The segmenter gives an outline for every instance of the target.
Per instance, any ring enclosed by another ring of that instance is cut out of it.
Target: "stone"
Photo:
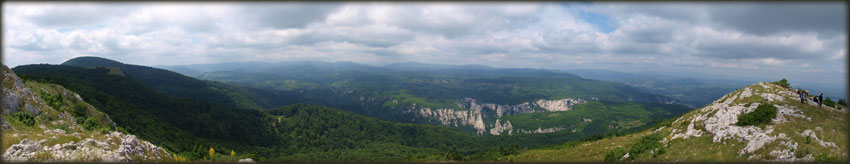
[[[247,159],[241,159],[237,162],[240,163],[256,163],[253,159],[249,158],[245,158]]]

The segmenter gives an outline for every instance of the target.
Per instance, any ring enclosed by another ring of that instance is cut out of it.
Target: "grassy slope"
[[[820,108],[809,105],[801,105],[799,99],[795,99],[786,96],[784,101],[772,103],[779,105],[789,105],[802,111],[806,116],[811,117],[812,121],[795,117],[786,116],[789,122],[777,125],[773,125],[775,130],[771,135],[782,133],[786,134],[792,141],[799,144],[796,151],[802,152],[807,149],[817,160],[847,160],[846,117],[846,113],[829,108]],[[747,161],[748,156],[757,155],[766,159],[776,158],[769,155],[772,150],[784,149],[775,141],[768,144],[750,155],[737,155],[738,150],[743,149],[747,143],[735,140],[724,140],[725,144],[712,142],[712,135],[703,133],[702,137],[672,140],[665,147],[668,152],[654,158],[650,155],[639,156],[635,161]],[[617,147],[623,147],[627,150],[638,141],[640,137],[650,134],[654,129],[619,137],[614,137],[572,145],[557,147],[529,150],[512,158],[517,161],[603,161],[606,153]],[[824,141],[833,142],[838,145],[839,149],[830,149],[819,145],[815,140],[806,145],[806,137],[801,134],[806,129],[814,130],[817,136]],[[670,141],[671,129],[685,130],[688,125],[683,118],[657,132]],[[699,114],[705,114],[700,110],[695,110],[680,117],[691,118]],[[764,102],[764,100],[746,99],[739,99],[734,103],[741,103]],[[763,91],[776,92],[776,88],[766,89],[753,84],[752,88]],[[740,94],[743,90],[738,90],[724,97],[720,101],[725,100],[730,95]],[[824,130],[815,130],[819,127]]]

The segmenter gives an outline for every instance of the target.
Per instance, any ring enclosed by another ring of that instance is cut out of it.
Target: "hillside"
[[[512,156],[513,161],[595,161],[682,162],[712,161],[719,162],[764,161],[847,161],[847,143],[846,109],[840,110],[825,106],[819,107],[811,101],[802,105],[795,93],[774,84],[761,82],[733,92],[726,95],[707,106],[687,113],[674,120],[668,120],[660,124],[655,128],[638,133],[584,142],[572,142],[553,147],[529,150],[518,155]]]
[[[131,76],[146,86],[163,93],[174,96],[193,99],[245,108],[257,109],[275,107],[294,103],[296,98],[291,97],[283,93],[268,92],[259,90],[253,90],[247,87],[231,86],[210,83],[167,70],[151,67],[127,64],[112,60],[98,57],[79,57],[68,60],[60,65],[83,67],[85,68],[96,67],[104,67],[111,68],[118,72]],[[252,99],[244,97],[260,97],[273,98],[274,101]]]
[[[147,141],[138,139],[134,136],[120,131],[120,127],[113,122],[109,116],[87,103],[77,94],[58,85],[29,81],[23,82],[18,76],[3,64],[2,68],[2,91],[3,103],[1,124],[3,147],[4,152],[1,159],[5,162],[48,162],[52,161],[111,162],[170,161],[172,157],[169,152]]]

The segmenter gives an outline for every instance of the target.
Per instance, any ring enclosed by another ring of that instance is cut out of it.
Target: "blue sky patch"
[[[613,31],[617,28],[617,26],[615,22],[611,20],[609,16],[586,11],[582,10],[579,10],[579,17],[584,20],[592,24],[598,28],[603,32],[605,33],[609,33]]]

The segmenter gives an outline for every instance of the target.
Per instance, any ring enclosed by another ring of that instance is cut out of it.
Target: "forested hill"
[[[251,88],[236,86],[231,86],[200,80],[167,70],[151,67],[127,64],[112,60],[98,57],[79,57],[68,60],[60,65],[83,67],[87,68],[92,67],[98,67],[119,68],[117,70],[134,78],[146,86],[169,95],[200,100],[227,105],[254,109],[275,107],[283,105],[295,103],[296,98],[285,93],[269,91],[258,90]],[[272,97],[274,100],[267,100]]]

